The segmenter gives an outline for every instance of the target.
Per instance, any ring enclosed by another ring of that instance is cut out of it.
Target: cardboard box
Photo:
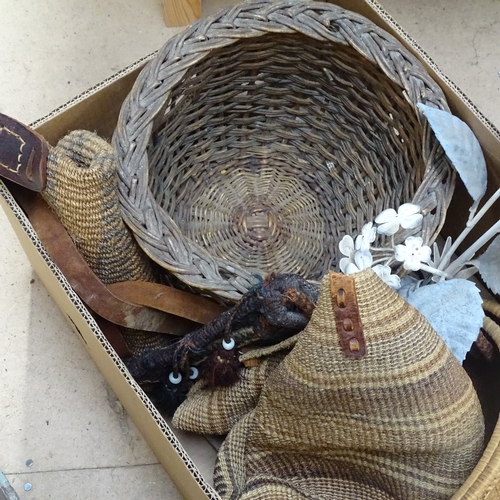
[[[211,474],[216,452],[202,437],[196,438],[185,433],[174,433],[167,423],[135,382],[131,380],[125,367],[111,347],[91,315],[42,247],[28,220],[6,185],[0,181],[0,202],[36,272],[68,320],[74,331],[80,336],[90,355],[181,492],[186,498],[197,499],[218,498],[211,486]],[[52,144],[71,130],[81,128],[95,131],[103,137],[111,138],[123,100],[131,88],[140,69],[154,54],[139,61],[98,85],[34,123],[33,127]],[[432,61],[389,15],[373,0],[338,0],[333,3],[362,14],[397,37],[411,51],[420,58],[431,75],[443,88],[452,112],[466,121],[476,134],[484,150],[488,166],[490,191],[500,186],[500,134],[453,83],[443,75]],[[464,220],[464,213],[459,204],[452,204],[446,230],[453,233],[455,222]],[[190,455],[200,457],[195,465]],[[491,218],[484,223],[491,223]]]

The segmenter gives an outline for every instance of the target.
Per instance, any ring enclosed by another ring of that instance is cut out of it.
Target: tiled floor
[[[181,497],[87,355],[32,270],[2,212],[0,216],[0,467],[22,500],[115,499],[175,499]],[[36,2],[25,0],[0,0],[0,111],[29,123],[107,76],[160,46],[177,29],[168,29],[163,25],[161,0],[86,0],[47,0]],[[383,4],[449,75],[461,87],[496,126],[500,127],[500,4],[498,0],[456,1],[436,0],[384,0]],[[204,5],[205,12],[214,10],[219,5],[232,5],[234,0],[207,0]],[[33,485],[30,491],[24,492],[25,483]]]

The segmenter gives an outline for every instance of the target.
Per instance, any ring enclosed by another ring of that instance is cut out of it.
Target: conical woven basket
[[[214,486],[223,499],[264,500],[270,498],[357,500],[448,500],[466,480],[481,457],[484,446],[484,424],[481,406],[470,378],[455,357],[421,314],[369,270],[349,276],[333,273],[325,276],[315,311],[292,351],[267,379],[255,409],[232,428],[219,452],[214,474]]]
[[[314,281],[338,265],[338,242],[344,234],[357,235],[362,225],[384,209],[412,201],[423,208],[423,226],[417,230],[427,244],[433,241],[442,225],[453,190],[454,175],[446,157],[415,105],[420,102],[442,109],[448,109],[444,95],[419,62],[396,39],[364,17],[331,4],[300,0],[277,1],[252,1],[197,22],[169,40],[139,76],[122,109],[113,141],[119,164],[121,200],[124,216],[147,255],[189,285],[224,299],[236,300],[255,282],[255,274],[266,275],[269,271],[298,273]],[[397,234],[398,241],[409,234]]]

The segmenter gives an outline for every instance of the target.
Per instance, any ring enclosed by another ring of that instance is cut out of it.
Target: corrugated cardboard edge
[[[77,128],[94,131],[103,138],[110,139],[116,125],[116,118],[121,107],[121,103],[130,90],[138,74],[142,70],[146,63],[155,57],[156,51],[142,58],[85,91],[41,118],[31,123],[30,127],[34,129],[47,140],[50,144],[55,145],[60,138],[68,132]],[[103,118],[97,125],[93,123],[86,127],[85,113],[80,113],[80,109],[83,102],[87,107],[90,100],[94,105],[98,105],[102,113]],[[57,119],[57,128],[52,127],[53,119]],[[123,94],[123,99],[116,99],[116,94]],[[66,113],[69,109],[72,113]]]
[[[328,2],[341,6],[346,9],[356,11],[393,35],[407,48],[412,52],[423,62],[432,78],[439,83],[449,102],[450,108],[464,120],[468,123],[478,137],[484,148],[488,149],[483,142],[491,143],[496,148],[500,139],[500,131],[488,120],[459,87],[442,72],[438,66],[416,41],[412,39],[387,11],[375,0],[327,0]],[[489,134],[495,136],[492,142]],[[455,102],[458,96],[460,103]],[[500,159],[500,155],[496,154],[496,158]],[[486,133],[486,137],[482,137]]]
[[[480,142],[488,162],[490,179],[496,187],[500,187],[500,132],[482,113],[462,90],[440,70],[438,66],[416,41],[411,38],[405,31],[376,0],[328,0],[345,8],[357,11],[394,36],[417,57],[421,60],[432,78],[441,86],[452,112],[458,116],[470,126]]]
[[[500,131],[483,114],[473,103],[467,95],[451,80],[446,76],[432,59],[422,48],[390,15],[377,0],[325,0],[331,3],[356,12],[364,16],[391,34],[421,61],[431,77],[438,83],[444,93],[451,111],[469,125],[481,144],[488,168],[488,189],[484,199],[492,195],[500,186]],[[456,221],[466,221],[469,215],[469,204],[463,201],[470,199],[464,186],[459,181],[456,188],[454,196],[448,210],[456,216],[452,219],[447,218],[442,231],[443,235],[455,238],[461,230]],[[490,209],[458,249],[466,248],[496,222],[494,211]]]
[[[167,423],[140,387],[130,376],[124,364],[110,345],[89,311],[71,287],[63,274],[48,255],[26,216],[4,183],[0,179],[0,202],[32,266],[73,329],[78,334],[96,365],[107,381],[141,433],[181,493],[187,498],[195,500],[218,500],[219,496],[203,476]],[[129,92],[138,74],[147,62],[155,57],[155,52],[142,58],[62,105],[29,125],[53,145],[64,135],[75,128],[84,128],[95,131],[104,138],[111,138],[122,101]],[[96,124],[87,111],[100,109],[104,118]]]

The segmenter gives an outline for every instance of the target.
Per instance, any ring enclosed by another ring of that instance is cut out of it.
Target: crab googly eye
[[[182,375],[181,374],[177,374],[177,377],[172,371],[169,375],[169,380],[172,384],[176,385],[180,383],[182,379]]]
[[[197,378],[198,378],[199,372],[199,370],[195,367],[190,367],[190,370],[189,379],[193,380]]]
[[[235,342],[233,338],[232,338],[227,342],[224,340],[222,340],[222,347],[226,350],[232,350],[235,346]]]

